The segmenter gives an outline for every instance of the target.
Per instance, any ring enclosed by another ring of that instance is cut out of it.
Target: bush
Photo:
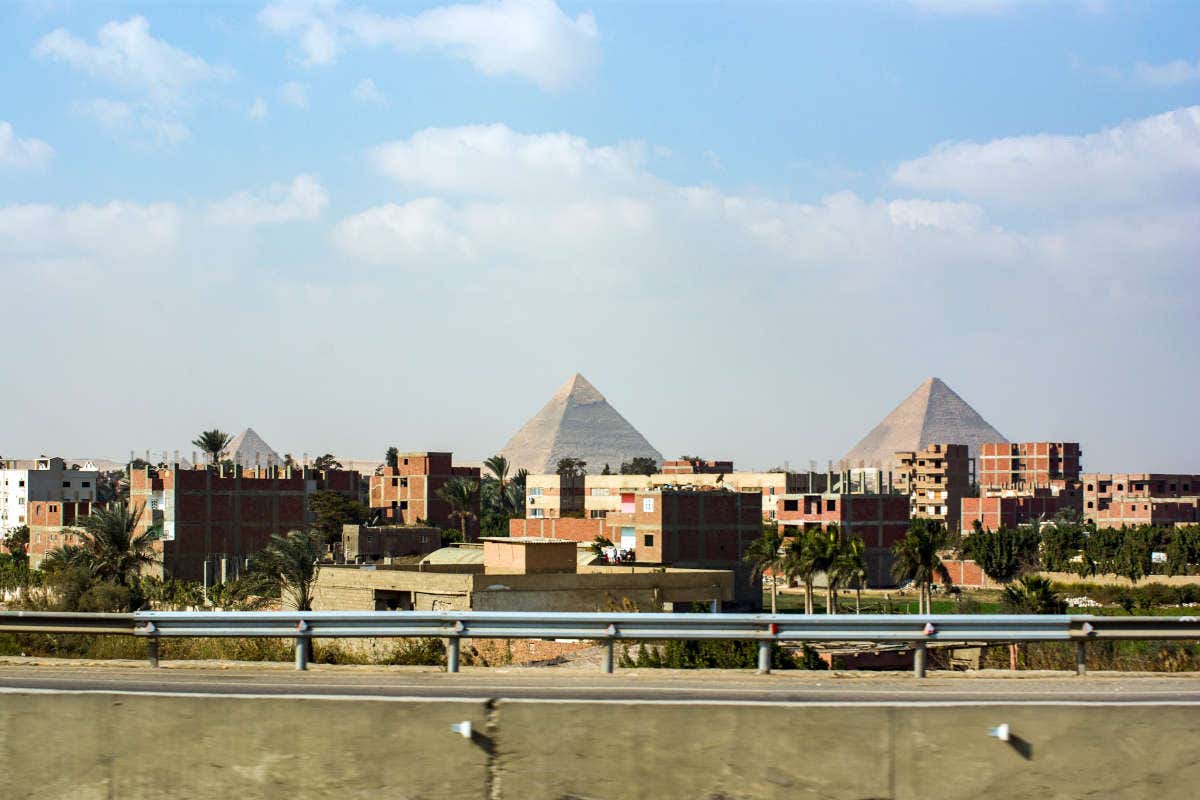
[[[660,643],[640,643],[636,652],[631,658],[629,648],[623,648],[619,661],[622,667],[637,668],[697,669],[711,668],[724,669],[757,669],[758,659],[758,642],[742,640],[704,640],[674,641]],[[824,669],[825,665],[806,644],[803,648],[803,656],[799,662],[792,655],[777,644],[772,643],[771,662],[772,669]]]

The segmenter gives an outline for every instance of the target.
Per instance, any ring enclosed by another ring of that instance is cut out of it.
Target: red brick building
[[[154,522],[162,525],[163,539],[155,546],[163,561],[158,570],[160,576],[215,583],[237,575],[247,558],[267,544],[272,534],[308,529],[313,519],[308,509],[308,495],[321,490],[332,490],[358,500],[361,478],[358,472],[343,470],[283,469],[276,467],[246,469],[236,466],[231,469],[217,467],[154,469],[149,467],[130,471],[130,502],[143,510],[139,532]]]
[[[986,443],[980,445],[976,472],[981,490],[992,488],[1003,489],[1027,489],[1068,484],[1079,480],[1081,451],[1079,444],[1074,442],[1042,442],[1002,443]]]
[[[38,568],[47,553],[66,544],[78,543],[78,536],[72,533],[71,528],[80,526],[84,518],[90,514],[93,504],[89,501],[31,501],[28,505],[28,519],[29,535],[28,554],[32,568]]]
[[[1012,529],[1040,518],[1048,521],[1061,511],[1071,509],[1078,511],[1081,499],[1077,491],[1056,495],[1044,491],[1036,495],[1024,494],[963,498],[961,502],[961,533],[968,534],[973,531],[975,522],[979,521],[984,529],[993,531],[1003,527]]]
[[[910,498],[903,494],[845,494],[825,493],[786,495],[778,499],[776,516],[782,535],[792,535],[796,530],[823,529],[836,522],[844,536],[862,538],[866,546],[866,558],[870,585],[875,586],[889,586],[895,584],[890,572],[892,561],[891,547],[907,534],[910,517]]]
[[[460,529],[459,519],[450,517],[452,508],[438,496],[438,491],[454,478],[459,477],[480,483],[482,473],[478,467],[453,466],[450,452],[414,452],[399,454],[396,467],[386,467],[378,474],[370,477],[370,508],[381,510],[388,521],[410,525],[427,524],[442,528]],[[479,503],[477,494],[473,519],[468,520],[467,535],[469,540],[477,539],[479,530]]]
[[[605,518],[596,518],[592,519],[574,518],[542,517],[544,518],[514,518],[509,521],[510,529],[509,536],[516,538],[547,538],[589,543],[594,542],[597,536],[609,537]]]
[[[930,519],[941,522],[948,530],[955,530],[959,524],[960,502],[970,491],[973,478],[968,446],[963,444],[932,443],[917,451],[898,451],[893,461],[895,490],[910,496],[910,517]]]
[[[664,461],[661,470],[661,474],[727,474],[733,472],[733,461],[717,461],[694,458],[669,461]]]
[[[1082,476],[1083,492],[1083,516],[1100,527],[1119,527],[1123,524],[1163,524],[1186,523],[1195,520],[1191,510],[1200,496],[1200,474],[1135,473],[1107,474],[1087,473]]]

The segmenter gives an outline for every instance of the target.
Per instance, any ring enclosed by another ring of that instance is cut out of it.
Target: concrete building
[[[248,470],[236,466],[232,468],[217,467],[156,469],[148,467],[130,471],[130,502],[144,510],[138,531],[145,530],[152,522],[162,525],[163,539],[155,546],[163,561],[154,572],[161,576],[216,583],[235,576],[249,557],[268,542],[272,534],[307,529],[313,520],[308,508],[308,495],[321,490],[333,490],[357,500],[362,476],[354,471],[265,468]]]
[[[376,526],[354,525],[343,525],[341,549],[342,557],[347,563],[372,563],[394,558],[409,556],[422,556],[442,548],[441,533],[437,528],[422,526],[402,526],[396,525]]]
[[[463,478],[479,483],[481,479],[480,467],[454,466],[450,452],[412,452],[399,454],[396,467],[383,467],[381,473],[370,477],[370,507],[381,511],[388,521],[409,525],[426,524],[441,528],[460,528],[459,520],[451,517],[452,507],[439,497],[438,491],[454,478]],[[479,509],[477,499],[473,519],[468,520],[467,531],[468,540],[478,537]]]
[[[1083,517],[1101,527],[1120,527],[1124,525],[1151,524],[1186,524],[1195,520],[1193,511],[1200,496],[1200,475],[1191,474],[1143,473],[1122,473],[1118,474],[1086,473],[1081,476],[1083,487]]]
[[[665,569],[639,566],[584,566],[564,555],[579,547],[558,541],[492,539],[479,545],[448,549],[454,558],[437,558],[446,550],[433,553],[422,564],[371,568],[327,566],[320,571],[314,593],[315,610],[411,610],[572,611],[633,611],[652,612],[688,610],[695,604],[723,606],[734,602],[735,576],[730,570]]]
[[[40,501],[66,502],[95,501],[99,473],[94,470],[81,470],[69,469],[63,459],[55,457],[26,460],[0,460],[0,536],[6,535],[13,530],[29,523],[28,503]]]
[[[907,534],[910,518],[910,500],[906,495],[898,493],[826,493],[791,494],[777,498],[777,517],[780,533],[786,536],[795,535],[797,531],[828,528],[829,524],[837,524],[843,536],[862,538],[866,547],[866,559],[870,585],[878,587],[895,585],[890,571],[893,560],[890,548]]]
[[[581,476],[567,476],[554,474],[527,475],[526,482],[526,517],[530,519],[552,519],[570,517],[582,517],[584,513],[584,503],[585,479]]]
[[[90,513],[94,505],[92,501],[34,501],[28,504],[27,522],[30,534],[28,549],[30,564],[34,569],[39,568],[47,553],[68,544],[79,544],[78,528]]]
[[[1081,451],[1079,444],[1074,442],[1054,442],[1042,441],[1017,443],[997,442],[985,443],[980,446],[976,472],[981,490],[995,489],[1029,489],[1054,485],[1062,486],[1079,480]]]
[[[895,490],[908,495],[910,499],[910,517],[938,520],[951,531],[958,530],[961,510],[960,505],[963,498],[970,493],[973,479],[967,445],[932,443],[918,451],[903,451],[895,453],[893,475]]]
[[[674,486],[687,486],[701,488],[727,488],[737,492],[759,494],[761,501],[761,518],[773,520],[775,512],[775,498],[784,494],[808,491],[821,491],[833,480],[838,480],[833,473],[753,472],[732,472],[712,472],[641,475],[586,475],[584,479],[583,500],[583,515],[588,518],[601,518],[622,510],[622,496],[650,489]]]
[[[664,461],[661,470],[661,474],[724,474],[733,472],[733,461],[705,460],[693,457],[670,461]]]
[[[985,530],[993,531],[1003,527],[1011,529],[1039,520],[1049,521],[1062,510],[1079,510],[1079,495],[1075,492],[1059,495],[1044,491],[1037,494],[1028,493],[997,495],[962,498],[959,532],[971,535],[977,520]]]

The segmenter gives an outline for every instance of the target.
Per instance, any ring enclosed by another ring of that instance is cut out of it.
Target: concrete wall
[[[334,796],[348,800],[383,797],[504,799],[577,798],[879,798],[1028,798],[1032,797],[1191,798],[1200,779],[1200,766],[1189,744],[1200,731],[1200,718],[1194,706],[1030,706],[952,707],[629,703],[436,701],[91,694],[5,694],[0,705],[0,797],[42,798],[285,797],[295,800]],[[450,724],[469,719],[477,732],[472,742],[450,733]],[[1014,740],[1006,744],[987,735],[1001,721],[1010,724]]]

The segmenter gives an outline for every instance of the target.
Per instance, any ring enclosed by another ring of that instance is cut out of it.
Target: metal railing
[[[0,633],[133,635],[147,639],[151,664],[158,666],[158,642],[165,637],[258,637],[294,639],[296,669],[307,669],[310,642],[316,638],[441,638],[447,641],[447,671],[457,673],[462,638],[593,639],[605,645],[602,667],[606,673],[614,670],[614,644],[621,641],[706,640],[750,640],[758,642],[758,672],[770,672],[771,644],[790,642],[859,642],[885,644],[909,643],[914,649],[914,675],[924,677],[930,643],[1012,643],[1046,641],[1074,641],[1078,673],[1085,673],[1085,643],[1090,640],[1200,640],[1200,617],[1123,617],[1056,615],[823,615],[521,612],[437,611],[285,612],[139,612],[127,614],[104,614],[0,611]]]

